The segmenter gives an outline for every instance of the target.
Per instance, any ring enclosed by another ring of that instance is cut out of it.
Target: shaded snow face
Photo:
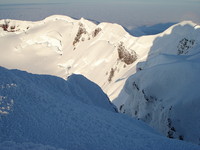
[[[1,149],[6,150],[20,150],[18,149],[23,150],[65,150],[61,148],[57,148],[47,145],[41,144],[37,144],[29,142],[25,143],[18,143],[11,141],[8,141],[0,143],[0,145]]]
[[[36,75],[16,70],[8,70],[4,68],[0,68],[0,93],[1,97],[0,110],[0,149],[10,150],[21,149],[31,150],[42,149],[67,149],[74,150],[81,149],[86,150],[91,149],[95,150],[110,149],[133,149],[145,149],[149,150],[153,149],[158,150],[163,148],[163,145],[166,150],[171,149],[185,150],[189,149],[194,150],[198,150],[199,147],[194,145],[174,140],[170,140],[157,134],[157,133],[140,121],[130,118],[122,114],[116,113],[113,105],[109,103],[107,96],[102,92],[98,86],[91,82],[81,75],[73,75],[66,81],[60,78],[47,75]],[[14,102],[10,105],[11,100]],[[6,113],[2,113],[2,111],[6,111]]]
[[[146,122],[153,127],[168,137],[173,138],[189,141],[200,144],[199,137],[200,133],[198,129],[200,125],[200,121],[199,116],[200,112],[198,108],[200,107],[199,98],[200,98],[199,91],[200,87],[198,83],[200,82],[199,77],[198,78],[200,71],[199,62],[189,62],[179,61],[181,62],[174,63],[170,65],[166,64],[160,66],[156,66],[139,72],[134,75],[128,79],[126,84],[125,89],[129,96],[121,111],[131,115]]]
[[[199,133],[200,121],[199,116],[200,112],[198,108],[200,107],[199,99],[200,97],[199,91],[200,87],[199,83],[200,83],[199,77],[200,71],[199,62],[200,54],[199,56],[200,46],[200,29],[195,25],[182,23],[171,28],[154,40],[153,44],[150,50],[146,61],[137,64],[137,73],[133,75],[127,80],[123,90],[122,91],[119,98],[123,96],[126,98],[125,103],[119,107],[120,111],[144,121],[157,130],[168,137],[192,142],[200,145],[200,131]]]
[[[40,77],[40,75],[35,75],[29,74],[25,72],[21,72],[17,70],[12,70],[13,74],[1,67],[1,86],[0,86],[2,94],[0,98],[1,102],[1,106],[0,108],[1,114],[8,114],[14,110],[16,96],[14,99],[15,93],[11,94],[6,94],[6,91],[11,91],[18,92],[22,95],[16,98],[18,99],[23,98],[24,92],[23,94],[23,90],[27,95],[30,94],[31,98],[31,100],[36,100],[37,101],[38,92],[42,96],[43,93],[48,95],[48,97],[50,92],[53,92],[54,96],[58,98],[58,99],[62,97],[63,100],[64,95],[66,95],[65,101],[69,101],[66,99],[70,98],[78,100],[88,105],[92,105],[98,107],[100,107],[106,110],[116,112],[115,106],[110,102],[108,97],[107,96],[101,89],[99,86],[85,78],[84,76],[80,75],[76,75],[74,74],[69,77],[67,81],[63,80],[64,79],[54,77],[52,76],[44,75]],[[7,72],[11,79],[10,79],[6,76]],[[25,90],[30,89],[30,92]],[[52,83],[55,82],[55,84]],[[29,100],[26,101],[29,102]]]

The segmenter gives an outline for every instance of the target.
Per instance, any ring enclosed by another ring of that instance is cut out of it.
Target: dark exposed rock
[[[130,52],[127,50],[123,44],[123,42],[121,42],[118,46],[117,51],[118,49],[118,54],[119,60],[120,60],[126,64],[129,65],[136,61],[137,60],[137,56],[135,52],[134,51]]]

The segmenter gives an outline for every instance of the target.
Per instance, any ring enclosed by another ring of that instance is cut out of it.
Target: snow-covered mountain
[[[120,25],[108,23],[101,23],[97,25],[85,19],[75,20],[66,16],[52,16],[37,22],[32,22],[13,20],[0,20],[0,42],[1,48],[0,65],[8,68],[25,70],[34,73],[55,75],[60,77],[65,78],[73,73],[78,73],[82,74],[99,85],[108,95],[111,100],[115,99],[118,95],[123,86],[126,79],[136,71],[135,67],[138,62],[146,58],[154,42],[160,35],[138,37],[134,37],[128,34]]]
[[[151,150],[153,149],[158,150],[162,149],[169,150],[198,150],[199,146],[176,140],[172,140],[159,135],[152,129],[142,122],[122,114],[116,112],[112,104],[110,104],[107,97],[98,86],[80,75],[71,75],[67,81],[57,77],[48,75],[39,75],[31,74],[17,70],[10,70],[0,67],[0,150],[14,150],[21,149],[27,150],[66,149],[75,150],[79,149],[86,150],[90,149],[94,150],[111,149],[119,150],[124,149],[141,150],[139,149]]]
[[[191,40],[196,39],[190,39],[191,34],[189,29],[196,25],[190,22],[183,22],[173,26],[166,31],[160,34],[149,36],[135,37],[126,32],[122,26],[116,24],[106,23],[95,24],[90,21],[84,19],[76,20],[66,16],[55,15],[38,22],[32,22],[13,20],[8,19],[4,20],[0,20],[0,44],[1,46],[0,65],[12,69],[16,69],[25,70],[33,73],[42,74],[49,74],[58,76],[66,79],[70,74],[75,73],[82,74],[100,86],[107,94],[112,101],[117,97],[123,86],[127,78],[131,75],[136,72],[136,63],[146,60],[149,55],[149,51],[157,45],[159,48],[164,47],[164,51],[168,47],[168,51],[175,49],[179,46],[181,50],[181,39],[184,45],[184,38]],[[164,39],[164,34],[176,36],[172,39]],[[191,41],[188,46],[195,46],[197,41],[194,43]],[[162,39],[162,44],[154,44],[159,42],[161,42],[157,39]]]
[[[190,22],[183,22],[183,23],[173,26],[158,36],[150,50],[146,61],[137,64],[137,72],[128,79],[124,87],[116,101],[124,99],[124,103],[120,105],[121,112],[123,112],[146,122],[151,126],[170,138],[176,138],[182,140],[190,141],[200,145],[200,100],[200,81],[199,77],[200,71],[200,27]]]
[[[8,19],[4,20],[0,20],[0,43],[1,47],[0,52],[0,65],[7,68],[25,70],[32,73],[56,75],[65,79],[73,73],[82,74],[100,86],[113,102],[121,111],[146,122],[165,135],[170,137],[177,138],[193,142],[199,144],[199,113],[198,109],[199,89],[197,76],[199,72],[198,64],[200,45],[200,26],[190,21],[185,21],[172,26],[160,34],[137,37],[132,36],[123,29],[120,25],[108,23],[101,23],[97,25],[85,19],[76,20],[65,16],[52,16],[37,22],[32,22],[13,20]],[[127,81],[124,87],[126,79],[131,76]]]
[[[65,78],[73,73],[82,74],[102,87],[104,91],[108,94],[111,99],[113,99],[117,96],[127,77],[126,72],[129,71],[137,57],[136,53],[131,48],[131,44],[137,39],[129,35],[120,25],[108,23],[101,23],[97,25],[85,19],[75,20],[65,16],[52,16],[38,22],[32,22],[13,20],[0,20],[0,42],[1,48],[0,65],[8,68],[25,70],[33,73],[54,75]]]

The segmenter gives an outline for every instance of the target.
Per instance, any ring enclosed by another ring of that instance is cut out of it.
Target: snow
[[[0,65],[12,69],[20,69],[39,74],[49,74],[61,77],[65,79],[70,75],[74,73],[82,74],[102,87],[112,101],[115,97],[116,98],[128,75],[125,73],[133,66],[131,65],[124,67],[124,63],[118,60],[118,53],[117,48],[122,41],[127,51],[131,52],[136,49],[131,49],[132,43],[137,39],[127,33],[120,25],[109,23],[101,23],[97,25],[92,22],[82,18],[79,21],[66,16],[54,15],[40,21],[34,22],[20,21],[7,19],[7,20],[1,20],[0,23],[2,26],[6,21],[8,26],[8,31],[10,31],[11,26],[15,26],[17,31],[13,32],[8,32],[1,29],[0,32],[0,43],[2,46],[0,60]],[[111,82],[108,81],[110,69],[115,67],[116,72]],[[124,80],[122,80],[116,84],[115,81],[116,81],[123,76]],[[97,35],[94,36],[95,30]]]
[[[0,143],[0,146],[2,150],[20,150],[18,149],[23,150],[64,150],[64,149],[52,147],[52,146],[45,145],[39,144],[35,144],[30,142],[26,143],[18,143],[11,141],[5,141],[7,142]]]
[[[146,36],[139,37],[131,46],[131,49],[134,49],[138,57],[138,60],[132,65],[136,68],[128,71],[129,76],[133,74],[139,69],[143,69],[152,67],[159,64],[168,63],[172,63],[177,61],[177,55],[195,55],[199,52],[200,42],[200,26],[195,24],[190,21],[184,21],[180,23],[175,25],[174,25],[162,33],[156,35]],[[117,98],[113,101],[119,108],[121,102],[122,105],[124,101],[122,98]],[[171,56],[172,57],[167,57],[167,56]]]
[[[0,149],[7,150],[11,149],[14,150],[20,149],[33,150],[39,149],[43,150],[50,149],[55,150],[68,149],[72,150],[81,149],[85,150],[92,149],[96,150],[105,149],[140,149],[151,150],[149,149],[182,150],[198,150],[199,146],[184,142],[181,141],[168,139],[160,135],[142,122],[122,114],[116,113],[116,112],[112,104],[108,101],[108,98],[98,86],[81,75],[71,75],[67,81],[57,77],[48,75],[37,75],[17,70],[8,70],[1,67],[0,70],[0,90],[1,100],[0,109],[8,112],[5,114],[0,114]],[[8,107],[2,108],[3,105]]]
[[[198,137],[192,128],[197,129],[198,124],[182,127],[184,123],[190,120],[195,122],[199,113],[195,108],[194,118],[185,114],[184,118],[180,113],[186,106],[182,104],[181,99],[185,99],[189,96],[188,101],[183,101],[190,106],[198,100],[198,93],[185,95],[181,92],[189,93],[193,93],[193,88],[187,88],[187,85],[192,86],[192,82],[198,81],[197,77],[198,71],[200,40],[200,26],[190,21],[186,21],[173,25],[163,32],[155,35],[136,37],[131,36],[122,26],[110,23],[105,23],[96,24],[83,18],[77,20],[66,16],[54,15],[40,21],[34,22],[22,21],[6,19],[7,20],[0,20],[0,26],[9,25],[5,32],[3,28],[0,29],[0,44],[1,46],[0,65],[7,68],[24,70],[36,74],[45,74],[57,76],[66,79],[73,74],[81,74],[100,86],[114,104],[124,112],[138,118],[135,110],[141,107],[140,112],[140,119],[146,122],[163,134],[169,136],[173,133],[173,137],[182,139],[182,135],[184,135],[184,140],[190,141],[199,144]],[[87,98],[91,99],[91,96],[81,90],[86,88],[80,84],[73,93],[79,98],[83,96],[81,99],[83,103],[98,106],[101,100],[96,100],[95,104]],[[163,103],[155,103],[155,107],[151,105],[146,106],[145,97],[152,96],[151,93],[155,96],[164,98]],[[144,79],[140,78],[137,84],[129,78],[124,89],[122,89],[128,77],[136,73],[138,79],[137,73],[141,74],[141,77],[145,76]],[[129,64],[124,61],[125,57],[120,59],[120,55],[119,50],[127,55],[121,54],[121,57],[134,55],[135,61]],[[2,113],[7,113],[7,109],[13,105],[10,98],[9,105],[3,106]],[[144,91],[134,92],[132,88],[133,82],[136,89],[144,85]],[[175,125],[176,133],[170,130],[170,135],[168,134],[169,128],[168,123]],[[154,80],[159,85],[166,85],[166,88],[155,88]],[[165,107],[163,114],[155,108],[160,108],[161,106]],[[167,86],[170,90],[171,94],[165,93]],[[135,96],[142,99],[141,101],[137,100],[133,99]],[[182,123],[177,123],[176,120],[182,120]],[[95,93],[92,97],[99,97]],[[186,80],[188,84],[181,83]],[[12,31],[13,25],[16,30]],[[157,121],[155,118],[162,118]],[[151,69],[155,72],[151,74]],[[143,76],[143,72],[148,73]],[[173,104],[172,99],[176,99]],[[169,121],[166,117],[171,117]],[[183,69],[185,64],[186,71]],[[177,95],[178,91],[182,94]],[[174,109],[170,110],[172,105]],[[1,100],[5,99],[1,96]],[[181,107],[179,108],[176,103]],[[159,79],[157,80],[157,74]]]
[[[0,43],[2,46],[0,60],[0,65],[12,69],[20,69],[39,74],[49,74],[58,76],[65,79],[70,75],[74,73],[82,74],[102,87],[103,89],[108,95],[111,101],[117,97],[124,84],[126,79],[135,71],[135,67],[138,62],[147,57],[148,52],[152,45],[154,40],[158,36],[134,37],[127,33],[122,26],[110,23],[101,23],[97,25],[83,18],[76,20],[66,16],[54,15],[40,21],[34,22],[11,20],[7,19],[9,27],[15,23],[18,30],[14,32],[0,31]],[[136,53],[138,59],[133,63],[128,65],[125,63],[119,60],[118,47],[122,43],[128,53]],[[114,76],[112,77],[112,81],[108,81],[109,75],[112,68],[115,70]],[[83,31],[86,33],[82,33],[77,39],[77,34]],[[98,29],[99,31],[94,38],[94,32]],[[6,20],[1,20],[0,24],[4,24]],[[78,41],[74,45],[75,38]]]
[[[199,116],[200,112],[198,108],[200,107],[199,98],[200,98],[199,91],[200,87],[199,84],[200,80],[199,79],[200,69],[199,65],[200,35],[200,26],[188,21],[173,26],[164,32],[158,35],[158,36],[154,41],[146,60],[137,64],[137,72],[131,76],[130,76],[115,103],[122,112],[144,121],[161,133],[166,136],[192,142],[200,145],[200,131],[199,133],[200,121]]]
[[[66,16],[54,15],[40,21],[34,22],[11,20],[7,20],[9,27],[16,24],[18,31],[14,32],[7,32],[2,30],[0,33],[1,37],[0,42],[1,46],[2,44],[0,65],[8,68],[25,70],[33,73],[42,74],[49,74],[61,77],[65,79],[73,73],[78,73],[82,74],[102,87],[112,101],[117,97],[126,80],[135,70],[135,66],[140,59],[144,57],[145,58],[154,40],[155,36],[137,38],[130,35],[120,25],[109,23],[101,23],[97,25],[83,18],[76,20]],[[138,60],[132,64],[127,65],[123,62],[119,61],[118,54],[118,47],[122,41],[126,50],[131,53],[136,53]],[[73,45],[75,38],[80,30],[80,28],[87,33],[81,34],[80,39]],[[115,71],[112,81],[108,81],[110,71],[113,67]],[[93,36],[95,30],[99,29],[99,31],[95,37]],[[4,24],[5,20],[1,20],[0,24]]]

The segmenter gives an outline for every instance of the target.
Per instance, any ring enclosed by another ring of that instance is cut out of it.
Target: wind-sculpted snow
[[[171,138],[175,138],[188,141],[191,141],[195,143],[200,144],[199,138],[200,132],[199,133],[200,120],[199,116],[200,112],[199,108],[200,104],[199,100],[200,96],[199,91],[200,87],[199,83],[200,83],[199,77],[200,69],[199,65],[200,61],[194,62],[186,62],[191,58],[187,58],[185,63],[185,60],[180,60],[175,63],[169,64],[165,64],[153,67],[139,72],[134,75],[127,80],[124,91],[129,95],[123,107],[122,111],[146,122],[153,127],[165,135]]]
[[[199,103],[200,95],[199,93],[200,87],[199,83],[200,65],[200,28],[196,25],[188,22],[184,22],[179,25],[172,27],[159,36],[154,42],[149,53],[149,55],[146,61],[138,63],[137,68],[138,71],[127,80],[125,85],[118,98],[117,103],[123,98],[124,103],[119,106],[121,112],[125,113],[144,121],[164,135],[170,138],[174,138],[189,141],[200,145],[200,133],[199,129],[200,125],[200,101]]]
[[[53,92],[52,99],[53,98],[63,99],[64,95],[66,95],[66,99],[70,98],[78,100],[84,103],[89,105],[93,105],[97,107],[101,107],[109,111],[111,111],[116,112],[115,107],[114,105],[110,103],[109,99],[105,93],[103,93],[103,92],[99,86],[93,83],[81,75],[76,75],[74,74],[69,77],[68,77],[67,81],[64,80],[60,78],[47,75],[36,75],[28,74],[28,73],[16,70],[8,71],[5,69],[1,67],[0,73],[1,81],[1,85],[0,87],[2,92],[9,90],[17,90],[20,94],[20,90],[22,90],[21,94],[22,96],[27,89],[31,90],[27,93],[29,94],[33,94],[33,97],[29,97],[36,100],[38,98],[34,96],[41,94],[39,95],[47,94],[48,97],[50,95],[48,94]],[[12,111],[14,106],[15,101],[13,96],[11,96],[12,94],[4,94],[6,95],[1,95],[1,111],[3,111],[3,102],[7,102],[8,105],[9,103],[8,112],[5,114],[9,114],[9,111]],[[14,93],[13,93],[14,96],[16,94]],[[19,94],[19,98],[21,98]]]
[[[31,74],[17,70],[8,70],[4,68],[0,68],[0,94],[3,99],[1,99],[0,108],[2,111],[6,111],[6,113],[0,113],[0,149],[6,150],[13,149],[11,150],[24,149],[28,150],[65,149],[76,150],[80,149],[84,150],[93,149],[91,150],[114,149],[118,150],[125,149],[138,150],[142,149],[149,150],[153,149],[158,150],[162,149],[167,150],[199,150],[198,146],[175,140],[168,139],[159,135],[149,127],[140,121],[128,117],[122,114],[117,113],[113,107],[108,101],[108,99],[104,93],[96,85],[80,75],[73,75],[66,81],[57,77],[46,75],[37,75]]]

